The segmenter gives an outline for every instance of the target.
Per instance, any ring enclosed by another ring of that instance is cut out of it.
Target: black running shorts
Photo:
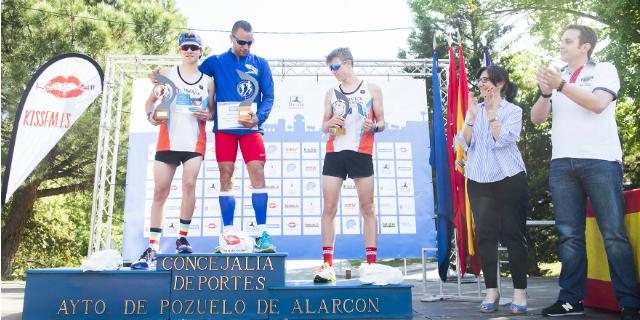
[[[178,166],[182,163],[183,164],[187,161],[198,156],[202,157],[203,155],[199,153],[195,152],[177,151],[158,151],[155,156],[155,160],[169,164],[173,164]]]
[[[346,179],[347,177],[352,178],[360,178],[369,177],[374,174],[372,156],[368,154],[347,150],[336,152],[330,152],[326,154],[324,161],[322,175],[331,176]]]

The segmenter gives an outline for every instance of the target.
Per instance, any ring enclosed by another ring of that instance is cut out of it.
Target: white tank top
[[[368,118],[373,120],[375,117],[372,104],[373,100],[367,82],[363,80],[357,88],[352,92],[344,92],[340,86],[333,89],[331,101],[333,115],[342,115],[345,119],[345,135],[335,135],[331,134],[327,143],[327,152],[337,152],[345,150],[350,150],[371,155],[374,141],[372,132],[365,132],[363,128],[364,121]]]
[[[196,152],[204,154],[206,141],[205,122],[199,120],[192,115],[192,110],[206,110],[208,103],[208,87],[207,89],[208,78],[201,74],[199,79],[193,83],[186,82],[180,75],[179,66],[172,68],[168,77],[174,84],[176,88],[176,97],[170,108],[169,115],[169,121],[161,126],[157,147],[157,151],[183,151]]]

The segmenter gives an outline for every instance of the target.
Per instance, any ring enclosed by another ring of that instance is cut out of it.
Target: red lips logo
[[[288,223],[288,227],[293,228],[295,228],[297,224],[295,223],[297,222],[292,221]]]
[[[44,89],[49,93],[59,98],[74,98],[82,95],[85,89],[91,89],[86,87],[80,81],[77,77],[73,76],[66,77],[62,76],[57,76],[52,79],[45,85]]]
[[[235,235],[224,235],[223,237],[227,245],[236,245],[240,243],[241,242],[239,237]]]
[[[269,203],[269,208],[273,208],[272,209],[277,207],[277,204],[273,203]]]

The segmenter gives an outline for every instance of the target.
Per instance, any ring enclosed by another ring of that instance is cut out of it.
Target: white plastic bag
[[[247,234],[241,231],[235,231],[235,230],[225,234],[220,234],[219,239],[220,252],[224,253],[253,253],[255,244],[254,238]]]
[[[400,270],[396,268],[384,265],[378,264],[365,264],[367,263],[361,265],[359,272],[360,276],[359,280],[364,284],[384,285],[391,284],[398,284],[403,281],[403,276]]]
[[[87,259],[82,262],[81,266],[82,272],[89,271],[97,271],[112,270],[116,270],[123,264],[123,260],[121,255],[115,250],[109,249],[107,250],[99,251],[94,253]]]

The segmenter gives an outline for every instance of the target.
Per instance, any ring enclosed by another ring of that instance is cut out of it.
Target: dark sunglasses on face
[[[233,37],[238,45],[242,46],[246,45],[251,46],[253,44],[254,40],[251,40],[247,41],[239,39],[234,35]]]
[[[198,45],[190,44],[186,44],[188,45],[183,45],[179,48],[184,51],[189,51],[187,50],[195,51],[200,50],[200,47]]]
[[[329,65],[329,69],[333,72],[335,72],[339,70],[342,65],[342,63],[334,63]]]

